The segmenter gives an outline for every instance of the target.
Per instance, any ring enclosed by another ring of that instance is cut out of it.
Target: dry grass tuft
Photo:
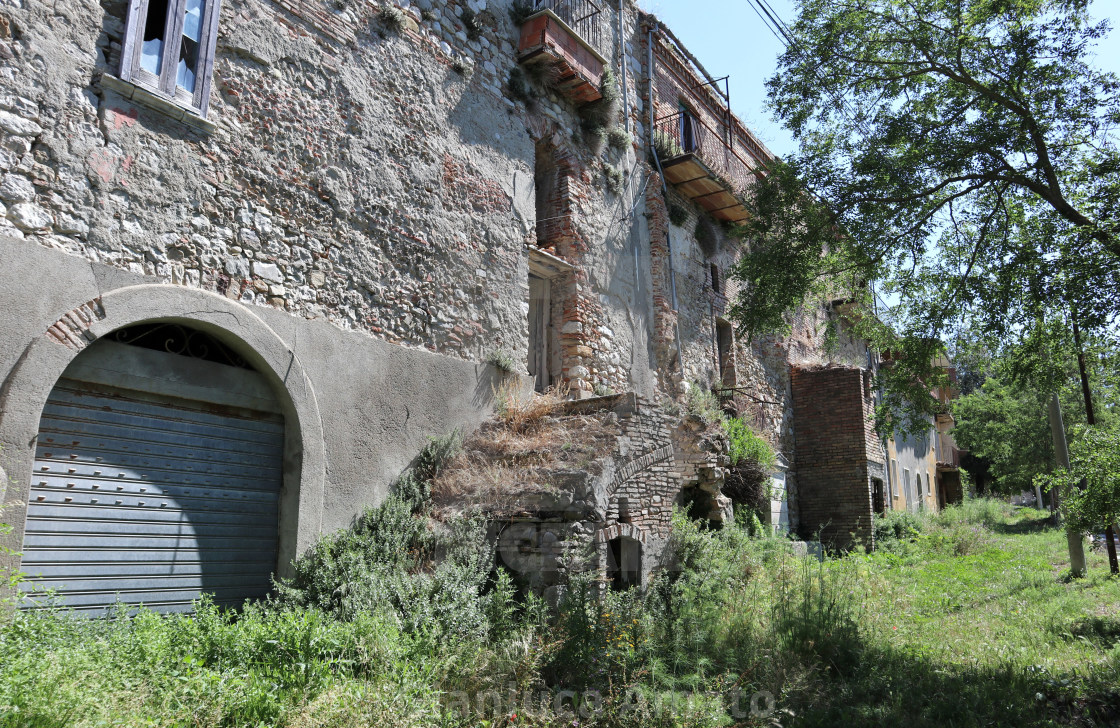
[[[580,415],[563,414],[562,409],[565,401],[562,391],[526,395],[511,385],[504,385],[496,390],[496,416],[463,444],[462,450],[432,482],[431,492],[435,514],[444,516],[472,507],[482,509],[491,515],[511,515],[532,510],[539,498],[556,492],[560,471],[582,471],[597,475],[599,460],[614,451],[618,431],[608,412]]]
[[[511,431],[520,434],[525,434],[539,428],[544,420],[559,410],[567,399],[569,390],[566,384],[550,388],[542,394],[527,392],[519,386],[516,380],[506,379],[494,390],[495,410],[498,417]]]

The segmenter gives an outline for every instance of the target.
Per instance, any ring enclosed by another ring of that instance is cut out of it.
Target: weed
[[[711,221],[704,215],[698,216],[696,225],[694,231],[694,236],[698,245],[701,249],[708,257],[712,257],[717,251],[717,241],[715,228]]]
[[[528,18],[536,12],[530,0],[515,0],[511,4],[508,11],[510,19],[514,26],[520,27]]]
[[[659,131],[654,131],[652,138],[652,148],[658,160],[665,161],[679,156],[683,154],[683,149],[678,141],[666,133]],[[651,164],[655,161],[651,159]]]
[[[464,7],[460,14],[460,19],[463,24],[465,32],[469,40],[474,41],[479,39],[483,29],[483,25],[477,13],[468,7]]]
[[[706,426],[710,427],[721,424],[724,418],[717,396],[707,388],[697,383],[690,383],[685,399],[685,409],[688,415],[698,419]]]
[[[616,150],[620,151],[624,150],[632,145],[632,138],[630,134],[620,127],[615,127],[610,130],[607,135],[607,142],[610,147]]]
[[[500,384],[494,391],[496,415],[512,433],[527,434],[540,427],[544,420],[558,410],[567,397],[567,389],[562,386],[551,388],[543,393],[535,393],[524,389],[519,382],[507,381]]]
[[[390,4],[384,4],[378,10],[377,17],[383,27],[387,30],[394,33],[399,33],[404,29],[406,20],[403,11],[395,6]]]
[[[462,449],[462,434],[457,430],[441,438],[430,438],[428,443],[414,460],[409,469],[393,484],[392,491],[394,495],[411,506],[414,511],[422,510],[431,498],[431,484]]]
[[[455,59],[452,64],[451,67],[454,72],[465,78],[470,78],[473,74],[475,66],[474,62],[467,57],[461,56]]]
[[[513,99],[529,105],[535,104],[537,98],[537,94],[531,85],[524,71],[521,66],[515,66],[510,71],[508,79],[508,86],[510,95]]]
[[[625,178],[622,170],[612,165],[603,164],[603,174],[606,187],[609,192],[616,195],[622,193]]]
[[[421,10],[421,19],[427,22],[434,22],[437,20],[437,16],[431,9]]]
[[[502,373],[511,374],[517,369],[512,356],[504,350],[494,350],[487,356],[486,361]]]
[[[581,125],[585,138],[595,151],[607,140],[618,113],[619,89],[613,73],[608,67],[603,73],[600,84],[601,99],[580,107]]]
[[[688,219],[689,213],[686,208],[675,203],[669,203],[668,208],[668,215],[670,223],[681,228]]]
[[[616,394],[615,390],[611,387],[605,384],[600,383],[596,383],[593,388],[594,394],[599,397],[607,397]]]

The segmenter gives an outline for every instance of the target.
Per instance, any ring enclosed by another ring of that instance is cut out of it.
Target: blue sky
[[[641,7],[659,16],[716,78],[729,74],[732,109],[773,152],[783,156],[795,150],[795,146],[788,133],[773,121],[766,105],[765,81],[773,74],[782,47],[745,0],[640,0]],[[1100,67],[1120,73],[1120,32],[1114,29],[1110,39],[1099,45],[1097,62]],[[791,0],[768,0],[786,24],[791,24],[796,16],[796,3]],[[1096,0],[1093,7],[1098,17],[1103,17],[1114,0]]]

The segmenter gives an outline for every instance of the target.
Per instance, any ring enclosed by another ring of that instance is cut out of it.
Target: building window
[[[722,294],[722,289],[721,284],[719,267],[715,264],[711,264],[710,268],[712,291]]]
[[[733,327],[730,323],[721,319],[716,319],[716,337],[719,374],[719,382],[726,387],[736,387],[736,377],[733,346],[734,347]]]
[[[678,105],[680,121],[680,143],[684,153],[695,153],[699,150],[700,144],[700,132],[701,128],[698,119],[688,106],[685,105],[682,100]]]
[[[208,107],[209,90],[215,50],[220,0],[130,0],[122,55],[121,78],[185,109],[204,117]]]

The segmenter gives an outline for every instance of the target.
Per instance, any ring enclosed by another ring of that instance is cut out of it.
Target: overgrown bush
[[[483,25],[477,13],[468,7],[463,7],[460,14],[460,19],[463,24],[465,32],[469,40],[475,41],[479,39],[482,33]]]
[[[507,374],[513,373],[516,368],[513,358],[506,350],[493,350],[487,357],[486,361],[500,371]]]
[[[392,492],[401,500],[409,504],[413,511],[419,511],[427,504],[431,496],[431,481],[435,479],[460,450],[462,445],[462,436],[460,431],[456,430],[441,438],[430,438],[428,443],[414,460],[410,467],[393,485]]]
[[[862,649],[859,625],[862,615],[855,575],[848,564],[843,562],[816,562],[805,558],[794,570],[793,577],[779,581],[774,603],[775,630],[782,648],[811,661],[819,660],[838,674],[847,674],[858,664]]]
[[[724,415],[720,407],[720,403],[716,395],[707,388],[697,383],[690,383],[685,396],[685,410],[687,414],[698,419],[706,426],[714,426],[719,424],[724,420]]]
[[[510,19],[514,26],[519,27],[524,23],[526,19],[536,12],[530,0],[515,0],[511,4],[508,10]]]
[[[738,417],[728,417],[723,420],[723,428],[729,440],[729,453],[731,465],[734,467],[746,462],[754,462],[767,471],[773,470],[777,461],[777,456],[770,444],[762,437],[754,432],[745,421]]]
[[[585,138],[592,146],[597,148],[608,139],[609,132],[615,123],[618,112],[618,103],[620,94],[614,74],[610,68],[606,68],[603,73],[600,84],[600,99],[580,107],[581,126]]]
[[[980,525],[990,528],[997,524],[1005,521],[1012,516],[1014,509],[1008,502],[989,498],[966,498],[962,503],[948,506],[932,517],[935,522],[943,526],[958,524]]]
[[[609,164],[603,164],[603,174],[605,183],[607,190],[613,194],[620,194],[624,186],[624,174],[622,170]]]
[[[667,213],[668,211],[668,217],[671,224],[680,227],[688,220],[689,213],[687,209],[674,203],[669,203]]]
[[[909,543],[917,539],[924,529],[925,523],[924,519],[908,511],[888,510],[886,514],[873,520],[873,530],[876,547],[882,549],[895,549],[902,544]]]

